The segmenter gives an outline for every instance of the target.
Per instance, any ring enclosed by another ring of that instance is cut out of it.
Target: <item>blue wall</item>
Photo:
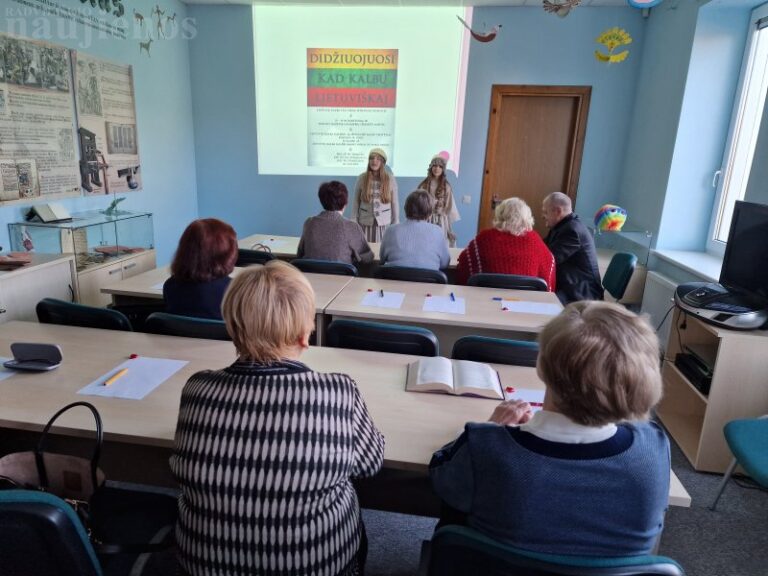
[[[70,39],[58,37],[57,17],[32,14],[25,17],[18,16],[23,6],[10,0],[0,0],[0,31],[8,33],[10,25],[18,33],[22,25],[29,35],[41,29],[40,17],[50,21],[51,35],[36,38],[82,51],[95,56],[133,65],[143,190],[124,194],[127,198],[121,205],[121,209],[152,212],[154,216],[154,234],[159,264],[167,263],[171,257],[183,229],[197,214],[197,191],[195,174],[194,137],[192,122],[192,101],[190,90],[188,41],[179,33],[175,38],[156,40],[151,46],[151,58],[139,54],[138,39],[130,33],[128,39],[100,38],[97,33],[78,24],[74,28],[76,36]],[[175,11],[177,24],[187,16],[187,6],[175,0],[136,0],[126,5],[126,16],[133,32],[133,9],[144,14],[148,22],[151,9],[158,4],[170,17]],[[28,207],[16,205],[0,207],[0,246],[9,249],[7,223],[21,221]],[[112,197],[78,198],[59,200],[71,212],[105,208]],[[75,10],[82,7],[81,2],[74,0],[59,0],[63,4]],[[11,22],[9,18],[23,22]]]
[[[592,85],[593,90],[576,208],[589,216],[603,203],[617,199],[643,44],[644,26],[640,11],[629,8],[578,8],[564,20],[545,13],[539,8],[475,8],[474,22],[502,25],[502,33],[490,44],[473,43],[470,50],[460,178],[452,177],[456,198],[471,196],[471,204],[458,204],[463,219],[455,226],[462,246],[475,235],[481,191],[492,84]],[[319,211],[316,190],[323,177],[299,176],[261,176],[257,174],[252,23],[250,6],[190,6],[190,14],[197,19],[199,34],[190,44],[195,126],[199,208],[201,216],[215,215],[232,223],[241,236],[256,232],[299,235],[304,218]],[[594,59],[595,39],[604,29],[617,25],[628,30],[633,37],[628,61],[608,66]],[[419,178],[398,178],[403,197],[418,184]],[[342,178],[351,188],[355,179]],[[426,159],[434,152],[424,150]]]

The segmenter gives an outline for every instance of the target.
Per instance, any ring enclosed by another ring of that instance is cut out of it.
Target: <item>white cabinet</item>
[[[78,301],[83,304],[94,306],[107,306],[112,300],[110,295],[100,293],[102,288],[152,269],[156,268],[156,250],[147,250],[136,254],[129,255],[100,266],[93,266],[81,271],[77,275],[79,297]]]
[[[76,281],[73,255],[42,255],[34,254],[31,263],[19,269],[0,273],[0,322],[15,320],[37,321],[36,306],[39,301],[47,297],[73,302],[76,296]]]

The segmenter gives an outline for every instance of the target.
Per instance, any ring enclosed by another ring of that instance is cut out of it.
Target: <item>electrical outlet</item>
[[[462,198],[462,203],[465,204],[471,204],[471,196],[469,195],[464,195]]]

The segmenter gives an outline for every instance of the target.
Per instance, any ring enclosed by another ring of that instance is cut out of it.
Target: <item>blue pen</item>
[[[384,298],[382,297],[384,297],[384,292],[382,288],[380,291],[380,297]]]
[[[450,295],[450,299],[455,302],[455,297],[453,292],[451,292]]]
[[[504,299],[501,297],[493,297],[492,300],[495,301],[501,301]]]

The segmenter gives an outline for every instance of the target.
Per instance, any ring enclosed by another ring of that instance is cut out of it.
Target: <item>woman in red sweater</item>
[[[470,276],[479,273],[492,273],[513,274],[540,277],[546,281],[549,291],[555,290],[555,264],[553,256],[539,235],[533,231],[534,220],[530,207],[521,199],[513,197],[505,200],[496,207],[494,218],[494,228],[481,231],[460,255],[458,260],[457,279],[460,284],[466,284]]]

